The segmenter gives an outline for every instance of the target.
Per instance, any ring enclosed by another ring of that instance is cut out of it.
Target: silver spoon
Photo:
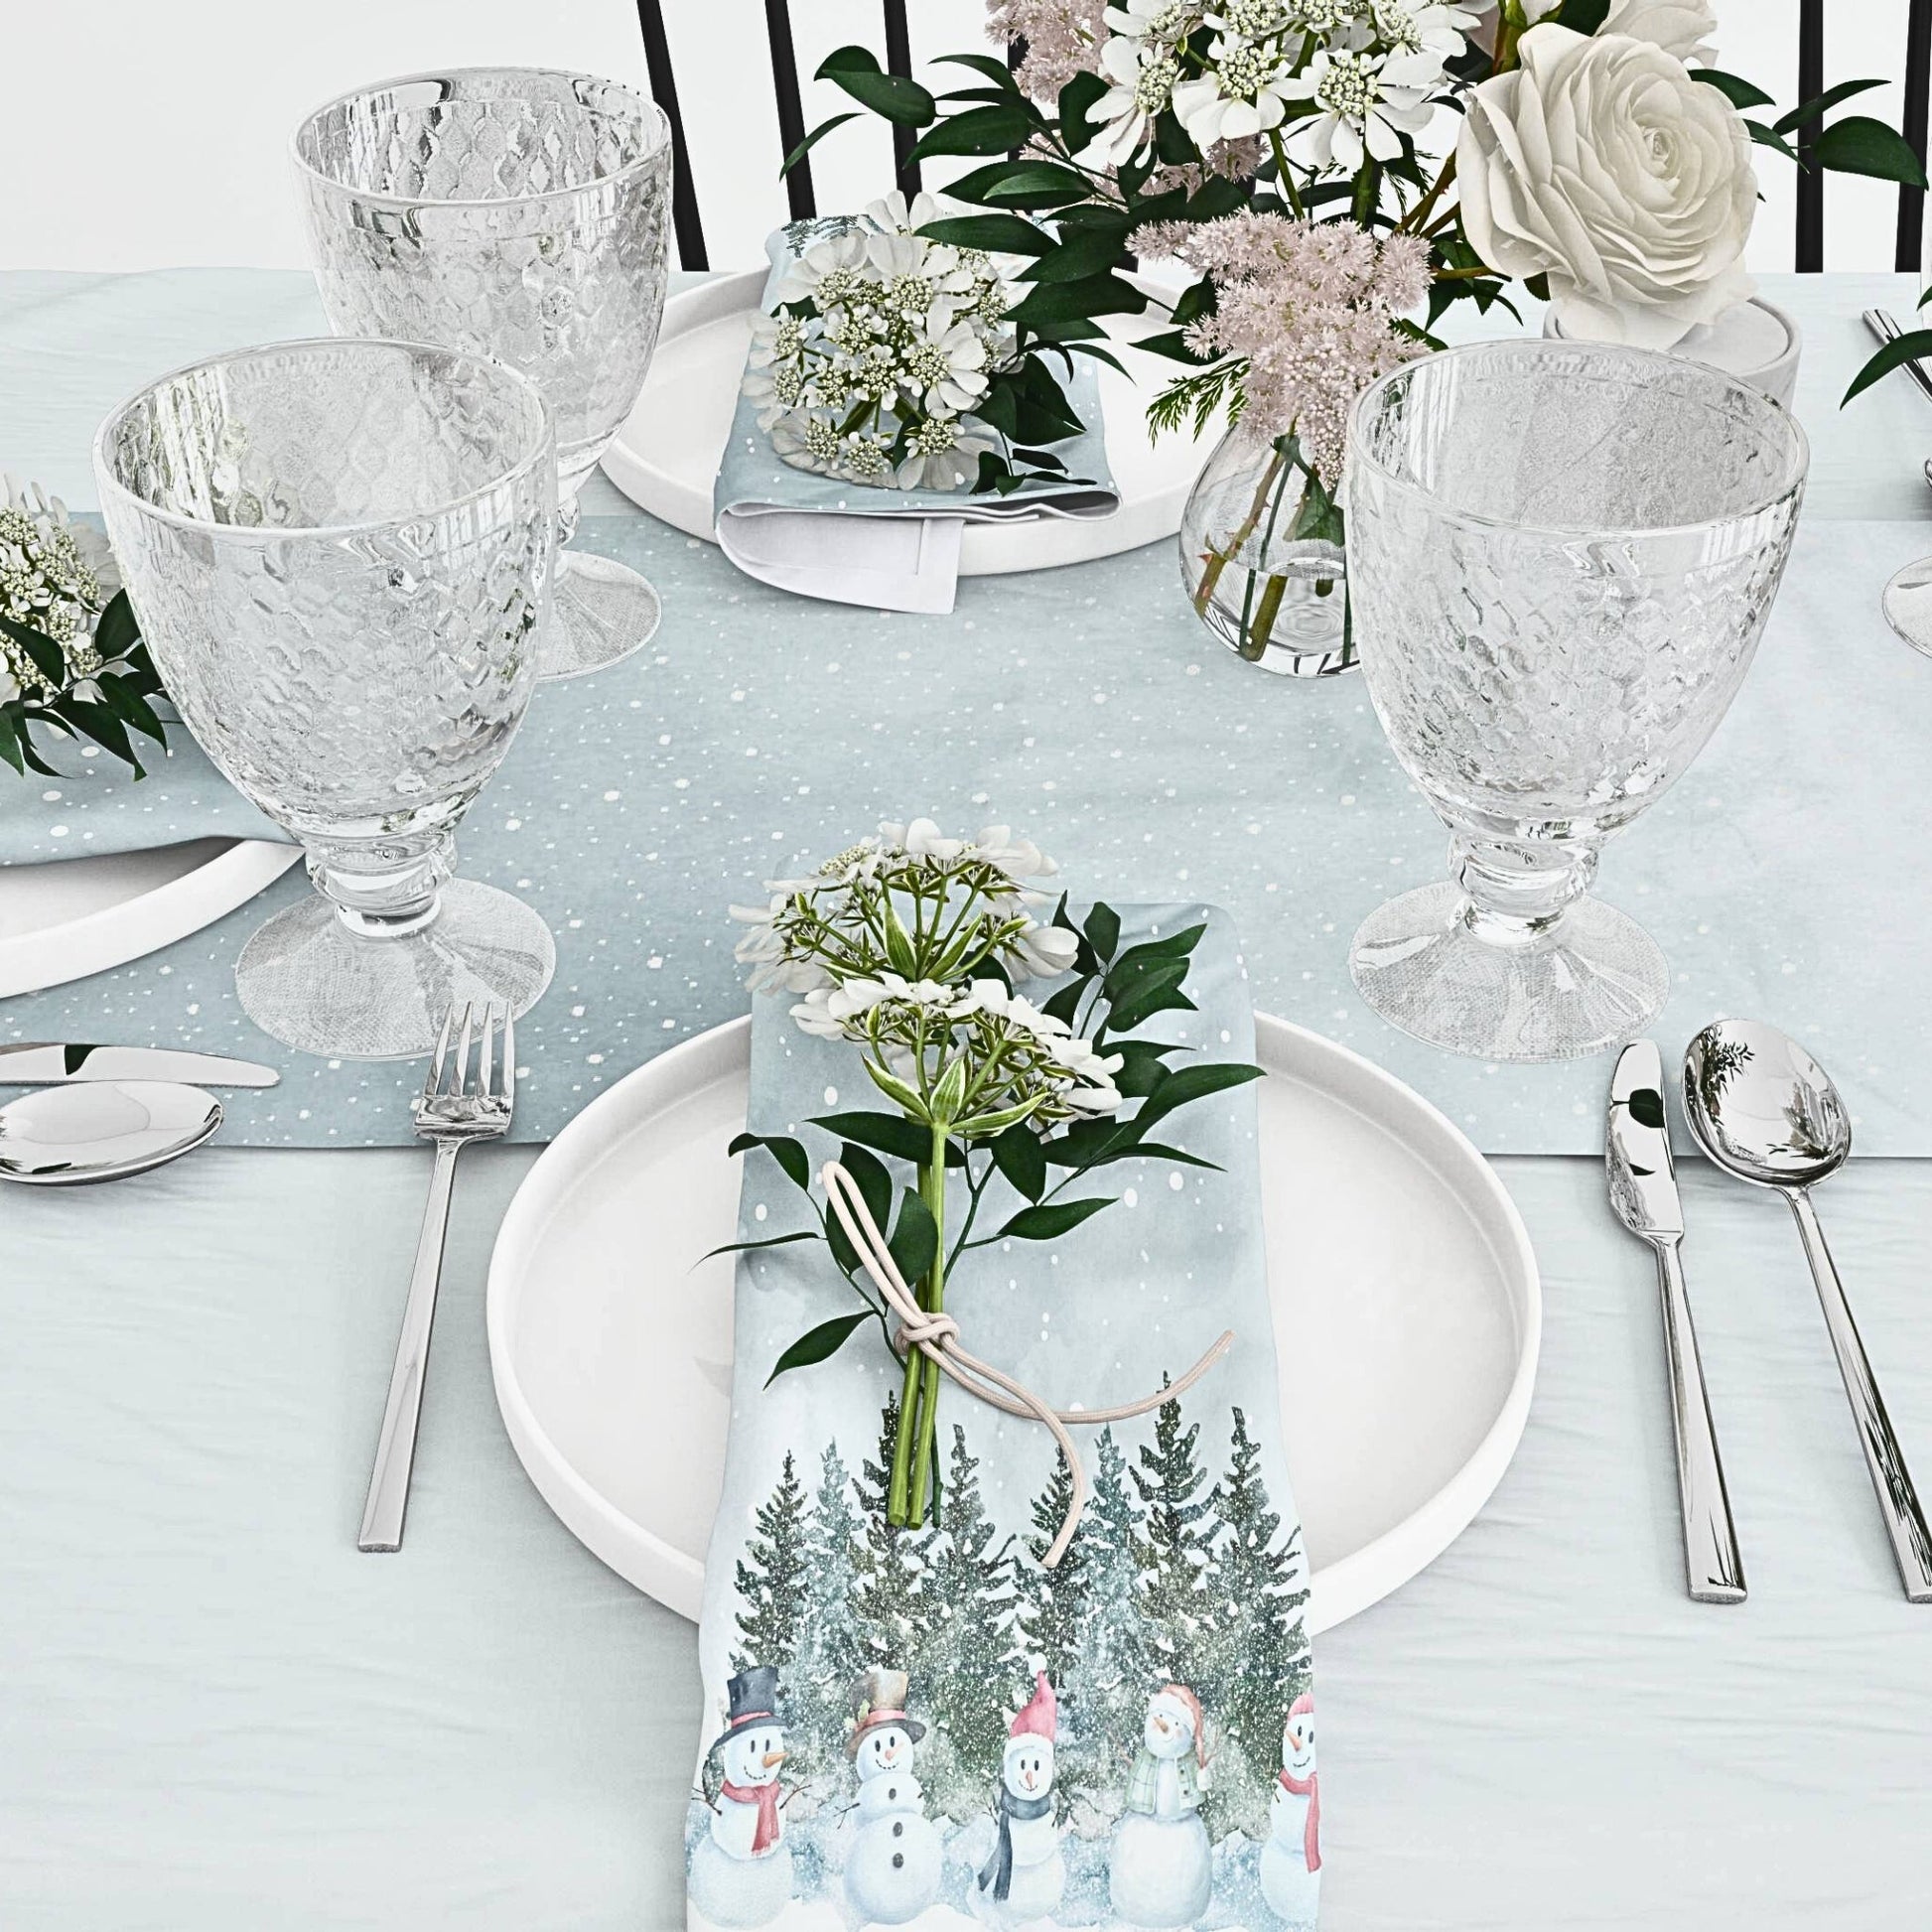
[[[207,1140],[223,1121],[221,1102],[199,1088],[164,1081],[79,1082],[40,1089],[0,1108],[0,1179],[43,1185],[70,1185],[115,1179],[137,1174],[171,1162]]]
[[[1706,1028],[1689,1043],[1683,1069],[1684,1102],[1695,1137],[1714,1164],[1745,1181],[1783,1193],[1796,1218],[1906,1595],[1912,1602],[1932,1602],[1932,1539],[1808,1190],[1842,1167],[1852,1148],[1850,1118],[1830,1077],[1795,1041],[1764,1022],[1725,1021]]]

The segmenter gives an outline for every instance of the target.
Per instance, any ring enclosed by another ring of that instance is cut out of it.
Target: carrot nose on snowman
[[[786,1753],[783,1749],[765,1752],[762,1756],[760,1761],[763,1767],[768,1769],[773,1768],[784,1761]]]

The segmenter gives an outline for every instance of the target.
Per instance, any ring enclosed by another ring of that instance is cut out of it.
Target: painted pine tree
[[[1310,1672],[1304,1613],[1309,1594],[1294,1532],[1284,1538],[1260,1469],[1261,1451],[1249,1434],[1243,1410],[1232,1410],[1232,1439],[1227,1475],[1212,1490],[1213,1542],[1211,1640],[1202,1660],[1199,1694],[1220,1722],[1222,1751],[1210,1789],[1209,1826],[1217,1838],[1232,1828],[1258,1838],[1266,1832],[1269,1783],[1278,1767],[1281,1735],[1289,1705],[1309,1684]]]
[[[807,1574],[796,1647],[785,1683],[791,1725],[792,1774],[809,1783],[843,1771],[843,1745],[851,1725],[864,1648],[854,1619],[855,1552],[863,1527],[852,1500],[850,1475],[835,1444],[826,1444],[805,1540]]]
[[[1104,1828],[1122,1807],[1125,1777],[1142,1733],[1148,1697],[1161,1681],[1142,1614],[1135,1505],[1125,1456],[1109,1426],[1100,1433],[1093,1457],[1091,1494],[1075,1544],[1082,1546],[1086,1601],[1075,1660],[1060,1684],[1067,1736],[1056,1781],[1093,1793],[1095,1818],[1075,1820],[1076,1829]]]
[[[977,1459],[968,1452],[964,1429],[955,1423],[947,1468],[942,1525],[930,1556],[929,1639],[919,1660],[926,1707],[934,1717],[936,1734],[923,1749],[927,1787],[937,1808],[960,1821],[985,1811],[997,1792],[1009,1716],[1024,1700],[1025,1675],[1020,1644],[1011,1537],[1003,1537],[984,1510]]]
[[[923,1704],[927,1683],[923,1666],[930,1600],[927,1559],[933,1532],[897,1528],[888,1519],[890,1476],[899,1408],[896,1394],[884,1406],[880,1444],[874,1458],[863,1459],[857,1488],[861,1533],[854,1547],[853,1614],[863,1648],[863,1661],[906,1671],[912,1680],[911,1694],[915,1710]]]
[[[1027,1541],[1032,1564],[1016,1564],[1016,1582],[1021,1598],[1020,1612],[1025,1644],[1056,1688],[1070,1684],[1078,1660],[1089,1606],[1091,1562],[1094,1540],[1086,1515],[1054,1569],[1044,1569],[1042,1559],[1060,1530],[1073,1496],[1072,1471],[1063,1456],[1056,1456],[1047,1485],[1031,1505],[1032,1534]]]
[[[1196,1455],[1199,1424],[1183,1425],[1178,1399],[1171,1399],[1158,1410],[1154,1444],[1140,1446],[1133,1481],[1141,1503],[1141,1520],[1134,1550],[1142,1572],[1141,1610],[1161,1674],[1199,1692],[1191,1674],[1212,1640],[1212,1606],[1207,1580],[1213,1524],[1202,1488],[1208,1478]]]
[[[733,1655],[735,1670],[762,1664],[786,1671],[796,1647],[800,1616],[806,1593],[807,1564],[804,1533],[806,1497],[789,1450],[783,1457],[779,1480],[770,1497],[757,1510],[754,1533],[736,1566],[735,1579],[740,1605],[737,1617],[740,1642]]]

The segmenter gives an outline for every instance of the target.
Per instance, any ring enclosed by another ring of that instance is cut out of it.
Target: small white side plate
[[[1476,1515],[1508,1464],[1527,1418],[1541,1332],[1540,1285],[1526,1230],[1494,1172],[1442,1113],[1367,1060],[1299,1028],[1264,1017],[1257,1021],[1262,1164],[1270,1279],[1279,1332],[1294,1339],[1281,1395],[1287,1449],[1314,1574],[1310,1627],[1328,1628],[1391,1592],[1438,1556]],[[704,1557],[723,1472],[732,1348],[732,1260],[692,1261],[735,1235],[740,1166],[724,1150],[746,1121],[750,1020],[702,1034],[638,1069],[588,1105],[532,1167],[501,1224],[487,1286],[487,1333],[496,1395],[512,1443],[536,1486],[573,1534],[631,1584],[690,1618],[699,1612]]]
[[[263,841],[218,838],[136,852],[96,855],[41,864],[0,867],[0,999],[67,983],[147,955],[216,921],[261,892],[301,857],[298,847]]]
[[[619,488],[645,510],[690,535],[714,541],[713,485],[729,435],[751,336],[767,275],[763,269],[724,275],[669,298],[651,369],[638,402],[603,458],[602,467]],[[1097,365],[1110,468],[1123,498],[1118,513],[1105,518],[1039,518],[1004,523],[968,523],[963,533],[959,570],[965,576],[1003,574],[1101,558],[1173,536],[1194,479],[1225,425],[1218,413],[1196,440],[1190,426],[1152,440],[1145,420],[1148,403],[1184,365],[1127,347],[1135,338],[1168,326],[1159,311],[1143,318],[1107,319],[1108,341],[1133,379]]]

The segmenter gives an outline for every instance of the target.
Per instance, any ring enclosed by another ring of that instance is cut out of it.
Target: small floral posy
[[[775,308],[757,320],[744,387],[777,455],[794,467],[866,486],[952,491],[968,486],[1014,486],[1031,475],[1063,473],[1064,466],[1046,452],[1021,452],[980,414],[997,380],[1020,369],[1015,329],[1006,316],[1014,297],[1002,260],[977,247],[957,247],[916,232],[940,212],[932,197],[894,194],[872,205],[860,220],[828,222],[783,272],[774,293]],[[1038,426],[1055,436],[1079,429],[1071,417]]]
[[[0,503],[0,757],[18,772],[59,775],[33,741],[36,727],[69,739],[86,739],[130,764],[137,778],[145,774],[131,735],[138,734],[165,746],[165,728],[153,702],[164,694],[103,538],[69,521],[62,500],[8,476]]]
[[[1066,1198],[1067,1189],[1104,1166],[1142,1158],[1208,1166],[1150,1135],[1186,1104],[1258,1077],[1260,1069],[1240,1063],[1166,1064],[1178,1046],[1141,1037],[1139,1030],[1163,1013],[1194,1010],[1183,988],[1200,924],[1122,948],[1119,915],[1097,902],[1079,925],[1042,886],[1057,870],[1036,846],[996,825],[969,839],[944,837],[930,819],[884,825],[801,878],[771,882],[768,903],[732,909],[750,928],[736,949],[756,991],[802,995],[790,1013],[805,1034],[858,1046],[869,1079],[895,1110],[839,1113],[812,1122],[842,1140],[841,1158],[925,1312],[943,1312],[949,1276],[966,1254],[1004,1240],[1054,1240],[1115,1203],[1107,1195]],[[862,1279],[859,1256],[835,1213],[811,1196],[811,1161],[798,1139],[748,1132],[731,1151],[764,1148],[813,1205],[816,1226],[734,1246],[754,1248],[821,1238],[860,1306],[801,1334],[777,1359],[771,1378],[827,1359],[870,1322],[893,1347],[891,1311]],[[890,1480],[890,1520],[907,1527],[923,1522],[933,1493],[938,1367],[907,1350]],[[997,1175],[1023,1200],[995,1232],[973,1236],[980,1205]],[[1059,982],[1037,1005],[1014,988],[1033,979]],[[949,1177],[964,1199],[957,1226],[949,1226]],[[911,1171],[897,1180],[887,1161]]]

